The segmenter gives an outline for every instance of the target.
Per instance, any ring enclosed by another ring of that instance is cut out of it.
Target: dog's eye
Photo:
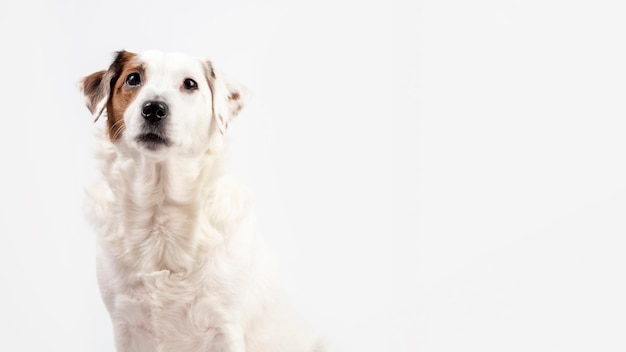
[[[198,85],[197,82],[192,79],[186,78],[183,83],[183,87],[187,90],[194,90],[198,89]]]
[[[141,77],[138,72],[137,74],[136,72],[128,75],[126,79],[126,84],[130,86],[137,86],[141,84]]]

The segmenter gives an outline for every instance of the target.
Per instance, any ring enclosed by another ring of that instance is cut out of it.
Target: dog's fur
[[[224,169],[224,135],[232,118],[236,116],[245,103],[246,90],[224,77],[209,61],[182,54],[166,54],[154,51],[136,54],[121,50],[108,69],[91,74],[82,80],[81,85],[88,107],[96,119],[106,119],[106,124],[99,129],[98,154],[103,178],[88,193],[88,214],[98,233],[98,277],[101,293],[112,320],[117,351],[212,352],[311,352],[325,350],[318,339],[290,310],[280,290],[272,261],[260,239],[255,235],[251,202],[243,188],[226,176]],[[146,102],[159,101],[168,105],[167,116],[153,124],[142,116]],[[197,89],[187,87],[187,79],[195,80]],[[139,75],[140,83],[127,77],[132,74]]]

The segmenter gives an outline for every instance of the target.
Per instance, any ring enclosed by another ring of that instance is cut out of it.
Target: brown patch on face
[[[124,113],[128,106],[130,105],[141,88],[141,84],[132,87],[125,84],[126,78],[130,73],[137,72],[141,77],[141,81],[145,80],[143,67],[137,58],[136,54],[125,51],[119,51],[108,70],[98,71],[82,79],[82,90],[87,100],[87,106],[91,113],[95,115],[97,121],[106,107],[107,115],[108,133],[111,140],[114,142],[119,139],[125,128],[123,118]],[[106,99],[106,105],[97,111],[98,105]]]
[[[114,142],[120,138],[125,128],[123,117],[126,110],[133,101],[140,90],[145,80],[145,71],[142,65],[138,60],[136,54],[125,51],[120,51],[114,61],[109,68],[109,72],[114,72],[113,76],[110,82],[110,92],[109,99],[107,103],[107,120],[109,131],[109,138]],[[126,84],[126,77],[132,73],[137,73],[140,75],[142,84],[135,86],[130,86]]]

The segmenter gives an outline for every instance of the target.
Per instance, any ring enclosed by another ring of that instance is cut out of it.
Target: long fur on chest
[[[93,209],[92,218],[99,228],[100,256],[99,280],[105,303],[112,314],[112,319],[127,325],[126,329],[145,330],[148,338],[175,343],[189,344],[196,337],[198,347],[209,342],[210,330],[232,317],[220,313],[236,309],[245,302],[242,297],[249,283],[250,267],[256,242],[252,233],[248,199],[239,186],[223,176],[220,157],[206,154],[199,158],[167,160],[157,163],[145,160],[118,156],[112,146],[101,153],[104,180],[89,194]]]

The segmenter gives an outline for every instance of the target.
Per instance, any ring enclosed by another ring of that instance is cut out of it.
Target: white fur
[[[124,114],[125,129],[122,138],[113,144],[103,128],[99,128],[98,154],[103,178],[88,193],[88,214],[98,233],[98,278],[102,296],[112,320],[117,351],[132,352],[199,352],[316,352],[325,350],[318,339],[292,312],[281,290],[272,260],[254,229],[253,205],[244,188],[227,176],[223,169],[225,153],[221,140],[228,122],[236,112],[229,111],[226,90],[234,85],[218,75],[215,81],[215,106],[211,106],[212,97],[207,81],[203,78],[203,61],[186,55],[151,52],[138,56],[145,65],[147,78],[139,94]],[[134,140],[141,127],[140,106],[156,96],[167,100],[170,110],[168,133],[173,145],[154,151],[144,148]],[[193,95],[179,91],[180,80],[191,75],[201,86]],[[217,118],[211,111],[229,115]]]

